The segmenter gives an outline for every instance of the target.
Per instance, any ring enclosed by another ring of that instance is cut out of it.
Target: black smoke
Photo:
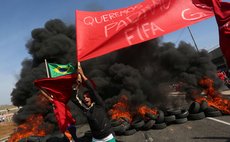
[[[207,76],[215,80],[215,88],[218,89],[221,84],[215,75],[216,71],[216,67],[212,63],[207,51],[203,50],[198,52],[189,44],[182,41],[177,47],[172,43],[163,43],[161,37],[150,41],[135,45],[97,58],[82,62],[82,66],[87,76],[96,82],[98,91],[106,101],[108,109],[114,104],[120,95],[127,95],[131,104],[135,106],[142,104],[148,104],[154,106],[164,107],[169,106],[173,107],[180,105],[180,98],[172,101],[169,96],[170,89],[169,86],[174,83],[182,82],[184,84],[183,91],[186,91],[189,97],[189,92],[193,89],[199,89],[197,82],[203,77]],[[38,89],[34,87],[33,82],[36,79],[46,77],[46,73],[44,61],[46,58],[48,62],[54,63],[65,64],[69,63],[76,64],[75,26],[67,25],[60,20],[57,19],[46,22],[43,28],[34,29],[31,33],[32,37],[28,42],[26,47],[32,59],[25,59],[22,64],[22,69],[20,74],[20,78],[16,84],[11,94],[13,104],[16,106],[22,106],[21,110],[14,116],[14,121],[19,124],[21,123],[32,114],[43,114],[47,123],[57,123],[53,114],[51,105],[47,105],[45,106],[38,96]],[[69,104],[72,112],[77,119],[78,123],[84,122],[85,119],[77,107],[70,102]]]

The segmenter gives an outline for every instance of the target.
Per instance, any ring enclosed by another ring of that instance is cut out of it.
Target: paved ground
[[[183,124],[173,124],[168,126],[164,129],[160,130],[156,130],[140,131],[130,136],[118,136],[116,137],[118,141],[119,142],[230,142],[230,115],[224,115],[226,116],[216,117],[206,117],[205,119],[193,121],[189,121]],[[81,125],[77,130],[77,135],[80,137],[84,136],[89,129],[89,125]],[[230,90],[227,90],[222,92],[223,95],[225,95],[230,98]],[[91,140],[82,138],[82,142],[86,142],[91,141]]]
[[[185,124],[181,124],[171,125],[166,128],[162,130],[153,130],[147,131],[145,132],[141,131],[135,134],[135,136],[124,137],[118,138],[122,141],[127,142],[131,142],[135,140],[137,142],[230,142],[230,116],[225,116],[221,117],[215,118],[216,120],[212,120],[208,118],[206,118],[202,120],[193,121],[189,121]],[[217,120],[222,120],[224,121],[222,122],[217,122]]]
[[[139,131],[133,135],[129,136],[118,136],[116,137],[119,142],[230,142],[230,115],[224,115],[226,116],[216,117],[211,117],[213,118],[206,117],[205,119],[193,121],[189,121],[183,124],[173,124],[168,126],[164,129],[160,130]],[[89,130],[89,129],[88,125],[84,125],[78,128],[78,136],[83,136],[85,131]],[[86,138],[83,142],[87,142]]]
[[[189,121],[183,124],[173,124],[168,126],[164,129],[160,130],[156,130],[140,131],[130,136],[118,136],[116,137],[119,142],[230,142],[230,115],[223,115],[225,116],[215,117],[206,117],[205,119],[193,121]],[[78,136],[83,136],[85,131],[89,130],[89,127],[86,125],[84,125],[78,128]],[[222,92],[223,95],[230,98],[230,90],[226,90]]]

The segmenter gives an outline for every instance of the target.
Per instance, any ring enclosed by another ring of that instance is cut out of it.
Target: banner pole
[[[191,31],[188,25],[187,29],[188,29],[194,43],[195,47],[198,53],[198,51],[199,51],[196,43]]]
[[[45,58],[45,65],[46,69],[47,77],[50,78],[48,67],[47,60]]]

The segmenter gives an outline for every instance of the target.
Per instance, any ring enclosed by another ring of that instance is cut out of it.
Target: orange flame
[[[45,136],[47,131],[51,130],[50,129],[50,128],[45,127],[43,121],[44,123],[43,118],[43,116],[41,115],[33,115],[29,117],[26,121],[26,122],[18,126],[17,131],[13,133],[8,141],[9,142],[16,142],[23,138],[26,138],[30,136]]]
[[[119,101],[115,104],[114,104],[112,109],[109,110],[109,114],[110,114],[112,119],[118,119],[124,117],[122,118],[127,118],[130,123],[132,121],[132,117],[130,112],[128,111],[129,109],[127,104],[128,99],[127,97],[123,95],[123,96],[120,97]]]
[[[157,110],[153,108],[152,109],[146,106],[147,105],[143,105],[138,108],[138,113],[142,115],[142,117],[144,117],[146,113],[150,113],[154,115],[158,114],[157,113]]]
[[[196,101],[200,103],[203,101],[201,100],[207,101],[208,105],[216,108],[220,110],[221,111],[226,114],[230,114],[230,100],[227,99],[222,97],[220,93],[216,91],[215,90],[213,86],[213,80],[209,79],[211,78],[205,77],[203,79],[199,81],[199,85],[201,85],[204,89],[205,94],[207,95],[207,99],[206,97],[199,97],[195,98],[195,102]]]

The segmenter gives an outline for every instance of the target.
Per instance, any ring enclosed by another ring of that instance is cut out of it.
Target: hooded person
[[[74,88],[74,98],[71,99],[73,103],[80,107],[86,116],[89,125],[92,133],[92,141],[95,142],[114,142],[116,141],[114,137],[112,128],[108,117],[105,108],[105,103],[101,97],[100,97],[93,84],[88,79],[84,74],[82,69],[79,65],[78,70],[78,71],[81,77],[82,83],[84,83],[84,85],[86,89],[82,95],[81,94],[81,97],[79,91],[80,87],[79,85]]]

